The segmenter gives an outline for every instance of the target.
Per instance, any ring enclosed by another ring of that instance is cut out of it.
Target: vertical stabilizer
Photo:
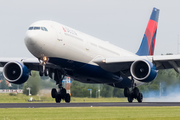
[[[140,56],[149,55],[153,55],[154,53],[154,49],[155,45],[156,37],[158,22],[159,13],[159,9],[155,8],[154,7],[149,21],[144,35],[140,46],[139,49],[136,54]]]

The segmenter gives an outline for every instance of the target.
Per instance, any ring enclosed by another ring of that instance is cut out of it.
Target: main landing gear
[[[133,76],[131,79],[132,81],[131,86],[131,90],[128,90],[130,89],[126,87],[125,89],[124,87],[124,96],[127,97],[129,103],[132,103],[134,99],[138,99],[137,100],[140,104],[143,100],[143,96],[142,93],[141,94],[139,90],[136,86],[136,82],[135,84],[134,81]]]
[[[131,92],[129,89],[130,88],[125,88],[124,91],[124,96],[127,97],[129,103],[132,103],[134,99],[138,99],[137,100],[140,104],[143,100],[143,96],[142,93],[140,93],[138,88],[136,87],[132,88]]]
[[[54,87],[51,91],[51,94],[52,98],[55,98],[56,103],[60,103],[62,98],[64,100],[65,100],[66,103],[69,103],[70,101],[70,97],[69,93],[66,93],[66,89],[62,87],[60,88],[59,88],[58,92]]]
[[[64,73],[63,75],[62,72],[57,70],[56,69],[54,79],[58,85],[59,90],[57,91],[54,87],[51,91],[51,94],[52,98],[55,98],[56,103],[60,103],[62,99],[65,100],[66,103],[69,103],[70,102],[70,98],[71,98],[69,93],[66,93],[66,89],[62,87],[62,81],[64,77]]]
[[[51,91],[51,94],[52,98],[55,98],[56,103],[60,103],[62,99],[67,103],[69,103],[71,98],[69,93],[66,93],[66,89],[62,87],[62,81],[65,75],[64,73],[63,75],[63,72],[59,70],[49,70],[49,69],[44,67],[43,69],[39,70],[39,75],[41,76],[45,75],[46,76],[50,76],[48,77],[52,78],[52,71],[54,74],[54,80],[55,80],[57,85],[58,85],[59,90],[57,91],[54,87]]]

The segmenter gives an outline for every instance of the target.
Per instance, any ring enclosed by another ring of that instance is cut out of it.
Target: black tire
[[[67,93],[65,98],[65,102],[68,103],[70,102],[70,98],[71,98],[69,94],[70,93]]]
[[[136,99],[139,95],[139,90],[136,86],[133,90],[134,99],[135,97]]]
[[[138,98],[137,96],[137,100],[140,104],[143,100],[143,96],[142,93],[139,93]]]
[[[128,97],[128,102],[131,103],[133,102],[133,96],[130,94]]]
[[[61,98],[60,94],[57,94],[56,98],[55,99],[56,103],[60,103],[61,102]]]
[[[64,88],[63,87],[60,91],[61,98],[65,99],[66,95],[66,89]]]
[[[54,87],[51,91],[51,94],[52,98],[56,98],[57,94],[57,91]]]
[[[127,97],[130,95],[130,91],[129,88],[124,88],[124,96]]]
[[[39,73],[40,76],[43,76],[43,71],[40,70]]]

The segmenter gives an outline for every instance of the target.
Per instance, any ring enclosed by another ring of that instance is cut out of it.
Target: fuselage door
[[[57,30],[57,39],[58,41],[62,41],[63,39],[62,40],[62,35],[60,30]]]
[[[53,27],[57,33],[57,39],[58,41],[62,41],[63,39],[62,40],[62,35],[61,28],[56,26],[53,26]]]

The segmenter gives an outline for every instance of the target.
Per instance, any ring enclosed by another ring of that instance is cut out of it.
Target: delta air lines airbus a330
[[[158,70],[163,69],[167,69],[174,68],[175,72],[179,72],[178,67],[180,67],[180,56],[175,55],[167,56],[153,56],[155,44],[157,29],[158,22],[159,10],[154,7],[139,49],[135,54],[113,45],[109,43],[96,38],[56,22],[44,20],[42,21],[38,21],[30,25],[29,29],[27,30],[26,35],[24,40],[25,44],[28,49],[36,58],[30,58],[22,59],[15,58],[10,59],[6,58],[0,58],[0,66],[4,67],[3,72],[5,79],[11,83],[21,84],[27,81],[30,74],[32,70],[39,71],[40,76],[44,75],[54,79],[60,90],[53,88],[51,92],[52,97],[56,99],[55,100],[58,104],[63,98],[66,102],[70,102],[70,95],[66,93],[66,89],[62,87],[62,81],[65,76],[69,76],[75,80],[85,83],[107,84],[111,86],[124,89],[124,96],[127,97],[129,102],[133,102],[133,99],[137,99],[138,102],[142,102],[143,98],[142,94],[137,87],[143,83],[147,83],[152,81],[156,78]]]

